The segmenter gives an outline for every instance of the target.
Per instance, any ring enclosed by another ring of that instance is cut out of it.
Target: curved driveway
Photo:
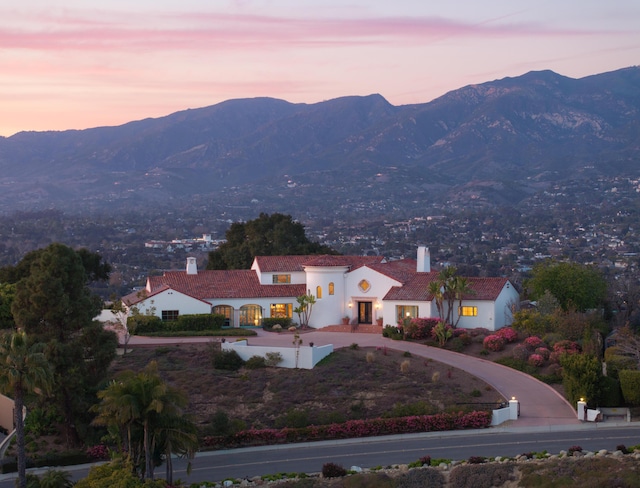
[[[317,331],[301,334],[304,346],[312,341],[316,346],[332,344],[335,349],[349,346],[355,342],[361,347],[376,347],[385,346],[391,349],[409,352],[413,355],[432,359],[468,372],[488,383],[508,399],[515,397],[520,403],[520,416],[518,420],[512,421],[511,425],[521,427],[543,427],[561,425],[581,424],[574,409],[559,393],[549,386],[523,373],[489,361],[416,343],[394,341],[379,334],[332,332]],[[291,347],[291,335],[270,333],[258,330],[258,337],[248,337],[249,345],[268,345],[286,347]],[[210,337],[174,338],[152,338],[133,336],[129,344],[150,344],[204,342],[215,340]]]

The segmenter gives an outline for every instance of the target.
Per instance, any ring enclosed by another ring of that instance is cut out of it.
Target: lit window
[[[291,283],[291,275],[289,274],[274,274],[272,277],[272,283],[275,284],[287,284]]]
[[[212,314],[220,314],[225,316],[224,326],[233,326],[233,321],[234,311],[233,307],[226,305],[218,305],[213,307]]]
[[[322,288],[321,286],[317,286],[316,289],[316,298],[321,299],[322,297]]]
[[[408,318],[416,318],[418,315],[418,306],[396,306],[396,316],[399,323]]]
[[[270,304],[270,316],[276,318],[293,318],[293,309],[291,303],[280,303],[278,304]]]
[[[464,306],[459,308],[459,315],[462,316],[476,316],[478,315],[478,311],[477,307],[469,306]]]
[[[334,295],[334,283],[332,282],[330,282],[328,286],[328,291],[329,295]]]
[[[244,305],[240,308],[239,319],[239,326],[258,326],[262,325],[262,307],[258,305]]]
[[[163,310],[161,313],[162,321],[173,321],[177,320],[179,315],[179,311],[177,310]]]
[[[358,284],[359,289],[364,292],[370,291],[369,290],[371,287],[370,283],[367,280],[363,279]]]

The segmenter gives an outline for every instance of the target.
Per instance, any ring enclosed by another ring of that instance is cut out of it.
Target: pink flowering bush
[[[515,342],[518,338],[518,333],[513,329],[509,327],[504,327],[506,328],[499,329],[496,333],[496,334],[504,339],[506,343],[511,343]]]
[[[533,353],[535,354],[530,355],[527,361],[531,365],[536,367],[540,367],[544,364],[545,360],[544,359],[541,355],[537,354]]]
[[[414,318],[404,324],[404,334],[407,339],[420,340],[429,339],[432,335],[432,330],[437,324],[439,320],[434,318]]]
[[[550,357],[551,352],[548,348],[544,347],[539,347],[535,349],[535,354],[542,356],[545,361],[549,359]]]
[[[544,343],[541,338],[540,338],[536,336],[531,336],[526,338],[523,342],[529,349],[533,351],[537,348],[541,347],[545,344]]]
[[[496,334],[487,336],[483,341],[484,348],[490,351],[494,351],[495,352],[503,350],[506,342],[504,338]]]
[[[87,449],[87,455],[91,458],[95,460],[109,460],[109,452],[108,447],[102,444],[98,444],[100,445],[95,445]]]
[[[353,420],[342,423],[298,428],[270,429],[251,429],[227,436],[208,436],[203,439],[203,447],[213,449],[248,446],[278,444],[290,442],[312,441],[332,439],[349,438],[422,432],[486,428],[490,426],[491,420],[491,413],[487,411],[475,411],[468,413],[445,413],[395,418],[383,418],[360,420]]]
[[[579,345],[576,342],[568,340],[563,340],[556,343],[553,347],[553,351],[562,354],[575,354],[580,353],[581,349]]]

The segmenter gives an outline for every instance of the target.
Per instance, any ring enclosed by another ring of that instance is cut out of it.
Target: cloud
[[[431,43],[448,38],[503,38],[541,36],[577,36],[594,35],[593,31],[549,29],[544,26],[528,23],[505,23],[504,18],[475,23],[468,23],[435,17],[409,17],[337,18],[318,18],[208,13],[151,13],[131,12],[118,14],[111,12],[85,11],[82,15],[78,12],[21,17],[19,22],[12,22],[5,16],[4,24],[0,29],[0,44],[5,49],[24,49],[44,51],[145,51],[206,50],[216,47],[228,49],[242,49],[259,47],[263,49],[281,49],[293,47],[358,46],[362,45]]]

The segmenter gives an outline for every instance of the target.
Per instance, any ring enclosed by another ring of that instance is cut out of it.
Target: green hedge
[[[623,396],[626,403],[631,406],[640,406],[640,371],[634,370],[621,370],[619,373],[619,380]]]
[[[225,316],[221,314],[187,314],[180,315],[176,321],[164,322],[157,316],[137,315],[129,317],[127,323],[129,328],[137,335],[143,335],[152,333],[156,333],[186,331],[210,331],[221,330],[226,320]]]
[[[127,318],[127,326],[129,330],[133,330],[135,335],[144,335],[150,332],[159,332],[165,330],[165,326],[160,317],[148,315],[135,315]]]
[[[213,330],[221,330],[224,324],[226,317],[221,314],[188,314],[184,315],[180,315],[177,321],[168,323],[168,328],[171,330],[194,331]]]

